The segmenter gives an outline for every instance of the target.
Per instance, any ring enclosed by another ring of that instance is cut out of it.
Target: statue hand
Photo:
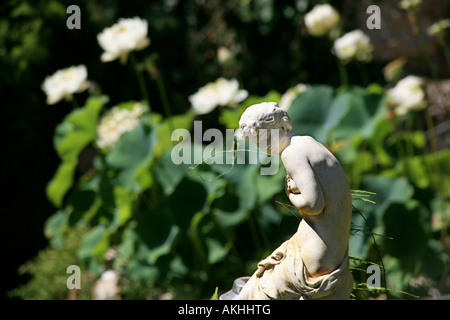
[[[289,198],[289,194],[292,193],[291,188],[290,181],[292,180],[287,174],[285,177],[285,192],[287,197]]]
[[[293,179],[286,175],[285,182],[285,191],[288,198],[291,193],[298,194],[300,194],[301,193],[298,188],[296,184]]]

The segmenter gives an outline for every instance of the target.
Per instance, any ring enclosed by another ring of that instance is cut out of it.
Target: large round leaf
[[[70,113],[56,129],[54,141],[55,148],[62,161],[51,181],[47,184],[46,193],[48,198],[55,206],[60,207],[67,192],[72,186],[73,182],[75,169],[78,163],[78,156],[83,149],[96,138],[98,118],[100,112],[103,106],[109,99],[105,96],[93,97],[89,98],[84,107],[75,110]]]
[[[322,143],[326,143],[327,131],[324,125],[326,123],[329,116],[330,107],[333,100],[333,88],[328,86],[317,86],[297,96],[292,103],[288,111],[292,121],[293,131],[295,134],[302,135],[308,135],[313,137]]]
[[[151,179],[149,170],[147,170],[153,159],[156,139],[153,129],[147,133],[142,124],[138,124],[134,129],[122,135],[106,158],[106,162],[109,166],[117,171],[117,183],[122,187],[126,189],[137,193],[150,186],[149,179]],[[145,181],[148,183],[140,183],[140,179]]]
[[[421,205],[417,205],[412,208],[399,203],[392,203],[386,210],[384,216],[385,234],[393,239],[384,241],[384,247],[386,252],[397,258],[413,257],[417,257],[423,253],[427,247],[428,240],[430,236],[429,211]]]

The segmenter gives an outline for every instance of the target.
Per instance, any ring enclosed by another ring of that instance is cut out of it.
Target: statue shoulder
[[[313,138],[309,136],[293,136],[290,145],[284,149],[281,155],[283,160],[287,160],[292,157],[299,158],[307,158],[307,155],[311,149],[311,146],[316,145],[318,142]]]

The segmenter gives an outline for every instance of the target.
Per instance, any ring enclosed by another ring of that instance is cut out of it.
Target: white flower
[[[63,99],[71,100],[73,94],[81,92],[85,90],[89,87],[89,83],[87,80],[87,69],[83,64],[78,66],[73,66],[60,70],[56,71],[53,75],[47,76],[42,86],[42,90],[46,93],[47,97],[47,104],[51,105],[56,103]]]
[[[130,52],[134,50],[141,50],[145,48],[150,44],[150,40],[147,36],[148,28],[148,24],[146,20],[136,17],[127,19],[121,18],[117,23],[110,27],[104,29],[97,37],[98,42],[105,52],[101,55],[101,62],[108,62],[120,58],[121,63],[125,63]]]
[[[355,30],[350,32],[335,40],[333,50],[334,48],[334,53],[342,62],[347,62],[353,59],[356,59],[360,61],[369,61],[372,57],[373,47],[370,42],[370,38],[360,30]]]
[[[194,110],[198,114],[205,114],[210,112],[218,106],[232,106],[242,101],[248,96],[248,92],[245,90],[239,90],[239,82],[235,79],[228,80],[224,78],[218,78],[215,82],[206,84],[205,86],[201,88],[194,94],[189,97],[189,101],[190,101]]]
[[[402,9],[407,10],[415,10],[422,2],[422,0],[401,0],[399,3],[399,7]]]
[[[291,105],[294,99],[301,93],[309,89],[310,87],[311,86],[304,84],[300,83],[295,86],[288,89],[282,96],[279,103],[279,107],[287,111]]]
[[[340,18],[339,14],[333,7],[328,4],[323,4],[321,5],[316,5],[310,12],[305,15],[305,24],[310,35],[319,37],[324,35],[330,31],[334,27],[339,23]]]
[[[227,48],[222,46],[218,48],[217,53],[217,59],[220,65],[226,65],[230,63],[234,58],[234,54]]]
[[[395,87],[387,91],[388,97],[388,104],[394,106],[395,113],[399,115],[403,115],[407,113],[411,110],[418,110],[422,109],[426,106],[425,93],[423,89],[424,84],[422,79],[416,76],[411,75],[406,77],[399,81]]]
[[[99,280],[98,279],[93,288],[93,296],[94,300],[109,300],[114,299],[116,294],[118,290],[117,285],[119,279],[119,275],[117,271],[113,270],[108,270],[103,272]]]
[[[117,107],[117,106],[108,111],[106,115],[103,116],[97,129],[97,145],[101,148],[112,147],[122,135],[136,127],[140,121],[140,116],[148,110],[147,107],[137,103],[130,109]]]
[[[427,29],[427,33],[431,36],[442,34],[448,28],[450,28],[450,19],[442,19],[433,24]]]

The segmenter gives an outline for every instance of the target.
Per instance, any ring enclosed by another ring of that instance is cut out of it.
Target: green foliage
[[[244,149],[247,160],[254,152],[248,144],[225,146],[219,152],[226,156],[232,154],[233,164],[207,163],[206,158],[200,163],[175,165],[171,158],[172,147],[178,143],[171,140],[173,129],[187,129],[193,137],[193,120],[202,120],[211,127],[236,130],[240,116],[248,106],[266,101],[280,102],[281,96],[279,79],[305,80],[308,71],[301,71],[304,44],[294,39],[288,47],[291,51],[276,50],[262,67],[250,57],[258,52],[267,53],[267,36],[281,27],[274,22],[268,23],[279,11],[288,16],[287,25],[297,23],[304,12],[274,1],[238,2],[227,14],[239,22],[224,31],[223,19],[212,19],[205,29],[197,30],[203,14],[190,1],[178,6],[178,17],[171,14],[165,3],[154,1],[145,12],[153,17],[149,24],[152,35],[151,55],[140,51],[152,81],[149,86],[151,101],[142,102],[154,108],[140,118],[137,125],[123,134],[111,148],[99,148],[97,144],[99,120],[112,105],[129,110],[136,102],[129,96],[136,94],[124,73],[110,78],[109,67],[113,72],[127,67],[112,63],[98,67],[96,75],[106,83],[103,88],[108,96],[91,93],[84,105],[69,112],[56,127],[53,144],[60,162],[46,188],[46,195],[57,211],[46,221],[44,232],[51,245],[33,261],[21,268],[21,272],[35,275],[28,285],[13,293],[25,299],[67,299],[66,274],[60,270],[76,263],[97,279],[108,267],[121,272],[122,298],[142,299],[169,291],[176,298],[204,298],[215,292],[211,299],[217,299],[219,288],[229,288],[235,278],[254,271],[256,262],[269,253],[297,229],[299,215],[290,205],[284,190],[284,168],[269,177],[259,174],[265,164],[239,164],[235,155]],[[378,264],[383,270],[383,281],[391,290],[370,291],[372,295],[387,292],[395,296],[411,289],[410,281],[420,273],[438,282],[449,260],[439,236],[447,231],[450,182],[450,150],[434,152],[428,148],[424,131],[407,126],[409,114],[404,118],[390,118],[385,89],[374,83],[368,87],[354,86],[338,88],[324,79],[294,98],[288,111],[296,134],[312,136],[330,149],[340,161],[355,192],[350,249],[356,291],[366,290],[367,264]],[[24,25],[0,17],[0,39],[6,43],[5,50],[0,50],[1,61],[19,65],[21,72],[28,70],[30,64],[46,59],[50,52],[38,39],[50,37],[36,8],[27,1],[11,1],[8,6],[17,5],[10,14],[14,19],[28,17]],[[251,96],[233,108],[221,106],[209,115],[195,115],[188,107],[188,96],[209,79],[222,74],[246,79]],[[229,67],[223,68],[211,60],[217,47],[235,42],[246,48]],[[117,4],[106,10],[94,10],[82,18],[98,27],[108,24],[121,7]],[[65,17],[65,7],[58,1],[38,2],[47,18]],[[308,73],[322,75],[331,67],[325,63],[312,63]],[[171,49],[164,52],[162,29],[175,35]],[[254,33],[236,35],[242,22],[257,29]],[[179,57],[180,52],[188,52],[189,71]],[[191,144],[192,153],[205,151],[206,145]],[[111,262],[104,257],[112,247],[116,253]],[[163,79],[173,86],[168,98]],[[89,298],[88,290],[82,289],[78,298]],[[93,1],[89,6],[101,8],[102,1]],[[203,40],[201,34],[208,34],[211,44]],[[283,38],[274,32],[273,42]],[[212,10],[206,1],[204,11]],[[178,34],[186,34],[188,38],[179,39]],[[216,29],[208,29],[217,22]]]
[[[63,198],[66,193],[72,186],[75,169],[78,162],[78,156],[83,149],[97,137],[97,127],[98,117],[102,107],[107,101],[107,97],[102,97],[91,97],[83,108],[74,110],[68,115],[65,118],[61,124],[57,126],[55,133],[54,144],[56,150],[62,161],[53,178],[49,183],[46,190],[48,198],[55,206],[59,207],[62,203]]]
[[[79,237],[85,234],[87,230],[80,228],[72,228],[65,233],[63,240],[65,246],[50,248],[40,251],[38,255],[21,266],[18,271],[21,275],[31,278],[27,283],[9,292],[8,295],[12,297],[30,300],[84,299],[91,299],[91,288],[95,280],[94,275],[86,272],[86,266],[77,257],[76,253],[80,244]],[[67,278],[71,275],[66,273],[66,270],[69,265],[76,265],[80,267],[81,273],[81,290],[74,289],[69,290],[66,284]]]
[[[210,300],[219,300],[218,297],[219,299],[218,294],[218,288],[216,287],[215,291]]]
[[[231,278],[218,272],[225,266],[238,270],[267,252],[279,242],[267,240],[281,237],[273,231],[282,219],[293,219],[290,210],[282,207],[274,209],[274,203],[286,203],[283,186],[284,169],[269,177],[259,174],[261,164],[237,164],[235,154],[239,148],[248,149],[248,144],[223,151],[234,153],[234,164],[220,164],[174,165],[170,156],[171,148],[168,140],[169,124],[188,128],[193,118],[188,114],[164,119],[156,114],[149,114],[132,130],[122,135],[114,147],[99,154],[93,164],[95,169],[69,186],[72,190],[57,213],[48,220],[46,234],[54,246],[60,245],[65,231],[73,225],[90,225],[89,229],[82,238],[77,250],[77,257],[89,266],[92,273],[103,270],[104,256],[109,247],[117,247],[117,255],[113,263],[114,268],[122,271],[126,283],[132,288],[142,281],[148,290],[164,287],[179,297],[184,295],[184,289],[177,289],[180,281],[189,287],[201,283],[201,287],[190,293],[202,295],[219,283],[226,285]],[[375,152],[374,159],[378,156],[377,150],[391,158],[398,156],[387,150],[383,143],[394,131],[385,131],[380,138],[377,128],[385,126],[385,97],[360,87],[336,93],[329,86],[317,86],[298,96],[289,110],[297,134],[313,133],[314,137],[334,150],[345,167],[353,170],[350,175],[358,182],[349,181],[364,191],[354,191],[354,206],[362,214],[355,214],[352,222],[355,230],[350,237],[350,252],[353,258],[354,270],[364,270],[364,264],[387,260],[386,275],[388,285],[399,292],[408,288],[408,281],[416,268],[431,270],[427,263],[432,256],[439,268],[443,268],[445,261],[442,247],[437,246],[429,223],[431,212],[428,206],[414,199],[415,195],[430,184],[414,184],[415,178],[408,180],[401,167],[394,166],[395,161],[372,161],[362,164],[362,155]],[[64,161],[79,154],[83,146],[93,140],[93,124],[87,124],[68,134],[67,123],[76,124],[76,116],[86,116],[89,110],[93,120],[98,118],[97,111],[105,100],[93,100],[68,118],[56,130],[55,146]],[[250,97],[239,109],[221,109],[221,120],[232,127],[247,105],[267,100],[267,97]],[[248,230],[258,251],[244,258],[247,248],[239,240],[241,230]],[[364,272],[353,271],[357,280],[356,292],[364,289]],[[397,274],[411,262],[409,278],[398,278]],[[204,151],[204,147],[192,145],[195,150]],[[268,97],[277,98],[276,93],[269,93]],[[430,275],[440,275],[434,268]],[[294,217],[293,224],[299,223]]]

